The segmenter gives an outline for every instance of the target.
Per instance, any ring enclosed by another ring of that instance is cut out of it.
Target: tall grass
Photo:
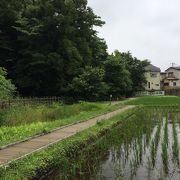
[[[0,111],[0,126],[16,126],[25,124],[29,124],[37,122],[42,122],[53,121],[59,119],[67,118],[76,115],[85,111],[89,111],[98,110],[104,108],[107,104],[89,103],[82,102],[77,104],[72,105],[54,104],[49,106],[45,105],[33,106],[17,106],[9,109],[3,110]]]

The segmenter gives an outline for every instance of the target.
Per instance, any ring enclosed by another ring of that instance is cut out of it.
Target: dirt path
[[[48,134],[37,137],[24,142],[18,143],[1,150],[0,151],[0,166],[4,165],[14,160],[16,160],[33,153],[34,152],[41,150],[47,147],[52,144],[54,144],[68,137],[75,135],[77,132],[82,131],[95,125],[98,121],[105,120],[106,120],[116,115],[129,109],[134,108],[134,106],[127,106],[122,108],[94,118],[87,120],[87,121],[68,126],[65,127],[54,131]]]
[[[119,101],[112,101],[112,103],[110,104],[114,105],[127,102],[137,99],[135,98],[129,98]]]

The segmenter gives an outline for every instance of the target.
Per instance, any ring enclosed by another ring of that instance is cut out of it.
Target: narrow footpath
[[[60,128],[48,134],[33,138],[24,142],[21,142],[5,148],[0,150],[0,166],[10,163],[10,162],[24,157],[34,152],[39,151],[43,149],[64,139],[74,135],[78,132],[82,131],[93,126],[99,121],[110,119],[112,117],[127,110],[136,107],[134,106],[126,106],[122,108],[96,117],[83,122],[82,122],[72,125]]]

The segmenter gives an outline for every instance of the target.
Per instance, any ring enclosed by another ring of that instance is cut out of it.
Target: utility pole
[[[112,97],[113,97],[111,93],[110,96],[110,106],[112,102]]]
[[[173,66],[170,67],[173,67],[177,64],[173,63],[169,63]]]

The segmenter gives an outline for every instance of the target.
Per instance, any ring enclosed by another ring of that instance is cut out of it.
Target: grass
[[[151,156],[151,168],[156,172],[155,164],[159,163],[163,164],[164,171],[168,174],[172,170],[168,163],[172,160],[171,153],[169,153],[168,145],[172,144],[168,142],[168,118],[162,122],[163,117],[168,117],[171,112],[168,108],[164,107],[152,108],[154,107],[141,107],[139,108],[131,109],[126,112],[119,114],[108,120],[99,122],[93,127],[78,133],[76,135],[66,139],[41,151],[32,154],[22,159],[16,161],[5,167],[0,167],[0,179],[9,179],[7,180],[16,179],[25,179],[39,177],[50,170],[55,167],[59,169],[61,174],[66,175],[61,179],[67,179],[71,174],[74,178],[77,174],[83,176],[84,172],[90,171],[95,174],[99,172],[99,166],[96,164],[90,165],[95,161],[100,164],[100,157],[106,157],[104,153],[109,153],[110,148],[113,149],[112,154],[113,158],[119,158],[120,161],[130,162],[130,166],[129,166],[132,177],[132,179],[136,176],[137,170],[144,162],[144,158]],[[117,164],[116,168],[119,169],[119,173],[123,172],[122,169],[121,164]],[[178,140],[177,137],[176,126],[174,126],[174,139]],[[157,156],[158,151],[162,156],[162,160],[158,161]],[[108,106],[108,111],[119,107],[117,106]],[[39,122],[42,123],[50,123],[49,125],[57,121],[51,122]],[[135,112],[134,115],[127,119],[128,116]],[[89,170],[83,169],[88,165]],[[83,152],[90,147],[88,152]],[[117,129],[115,127],[118,123],[119,125]],[[178,146],[176,141],[176,151]],[[99,112],[106,111],[101,109]],[[92,145],[94,148],[90,148]],[[102,139],[106,140],[101,141]],[[104,136],[104,138],[100,137]]]
[[[103,113],[117,109],[124,105],[132,104],[141,105],[151,105],[164,104],[164,102],[168,102],[170,104],[178,102],[180,103],[180,97],[171,97],[140,97],[135,100],[127,102],[126,103],[113,106],[111,106],[107,103],[92,103],[82,102],[78,104],[70,105],[53,104],[52,106],[37,106],[15,107],[9,110],[5,110],[0,112],[0,147],[18,141],[23,140],[28,138],[42,133],[46,133],[58,127],[62,127],[62,126],[88,119],[95,116],[99,115]]]
[[[127,105],[138,105],[153,106],[180,106],[180,97],[174,96],[158,96],[160,97],[154,96],[146,96],[144,97],[138,97],[137,99],[124,103]]]
[[[17,126],[21,125],[34,123],[39,122],[45,122],[54,121],[54,120],[67,118],[78,114],[84,112],[98,110],[102,109],[107,107],[107,103],[95,103],[81,102],[76,104],[70,105],[66,105],[55,103],[51,105],[44,105],[24,106],[16,106],[9,109],[1,110],[0,113],[0,126]]]
[[[32,121],[30,124],[29,122],[30,112],[32,111],[31,106],[29,110],[28,108],[28,113],[29,117],[26,118],[29,120],[25,120],[23,121],[27,123],[22,123],[22,125],[10,126],[1,126],[0,129],[0,147],[23,140],[36,135],[49,132],[54,129],[60,127],[70,124],[75,123],[80,121],[84,121],[95,116],[114,110],[119,108],[122,106],[121,104],[117,105],[110,105],[106,103],[82,103],[80,104],[68,107],[67,106],[67,110],[63,111],[64,107],[59,107],[59,106],[53,111],[59,111],[55,114],[60,118],[56,120],[52,120],[52,119],[48,121],[48,119],[44,121],[42,120],[38,120]],[[18,113],[22,111],[18,111],[17,116],[22,117],[20,118],[24,117],[24,114]],[[12,117],[14,116],[6,115]]]
[[[166,97],[140,97],[135,100],[116,105],[110,105],[106,103],[84,103],[84,102],[70,106],[66,106],[54,104],[53,106],[48,107],[44,106],[36,107],[16,107],[8,112],[6,111],[1,112],[0,125],[0,147],[18,141],[43,133],[46,133],[58,127],[81,121],[84,121],[90,118],[119,108],[125,105],[155,106],[180,106],[180,97],[168,96]],[[101,132],[110,128],[116,123],[125,118],[132,111],[128,111],[114,117],[107,121],[97,123],[97,125],[72,137],[62,141],[57,144],[39,152],[37,152],[23,159],[13,162],[7,167],[0,168],[0,179],[21,179],[35,176],[42,171],[46,171],[51,165],[55,166],[67,161],[67,157],[72,157],[81,150],[80,147],[85,147],[89,142],[97,140]],[[126,133],[120,135],[126,145],[125,148],[125,152],[126,156],[129,156],[129,144],[132,140],[132,132],[141,139],[141,134],[150,133],[152,129],[152,126],[148,126],[150,122],[146,121],[145,127],[141,129],[139,128],[143,119],[149,119],[150,113],[149,114],[144,111],[142,106],[141,113],[138,114],[139,122],[130,128],[128,124],[124,124],[122,131]],[[165,169],[165,171],[168,171],[168,154],[167,150],[168,142],[167,121],[164,130],[164,139],[162,145],[162,157]],[[132,165],[135,167],[142,161],[143,147],[142,142],[137,140],[137,146],[135,146],[135,159],[132,160]],[[160,137],[160,127],[159,127],[155,136],[155,138],[151,145],[152,151],[152,155],[154,158],[153,164],[155,164],[155,156],[157,152],[157,148]],[[150,136],[146,136],[146,144],[150,143]],[[162,112],[155,114],[156,118],[162,116]],[[177,141],[174,148],[177,155]],[[158,108],[154,111],[158,112]],[[174,132],[174,140],[176,135]]]
[[[117,115],[112,118],[108,120],[98,124],[84,131],[77,133],[76,135],[66,139],[41,151],[32,154],[20,160],[13,162],[8,166],[4,167],[0,167],[0,179],[6,179],[11,180],[11,179],[15,180],[22,179],[37,177],[39,175],[37,174],[42,174],[47,171],[47,169],[51,167],[51,166],[55,167],[60,166],[60,167],[64,165],[68,158],[75,157],[77,154],[81,152],[82,148],[87,146],[88,144],[97,140],[101,136],[103,132],[105,132],[109,129],[111,129],[115,124],[119,123],[124,119],[126,118],[136,110],[132,109]]]

